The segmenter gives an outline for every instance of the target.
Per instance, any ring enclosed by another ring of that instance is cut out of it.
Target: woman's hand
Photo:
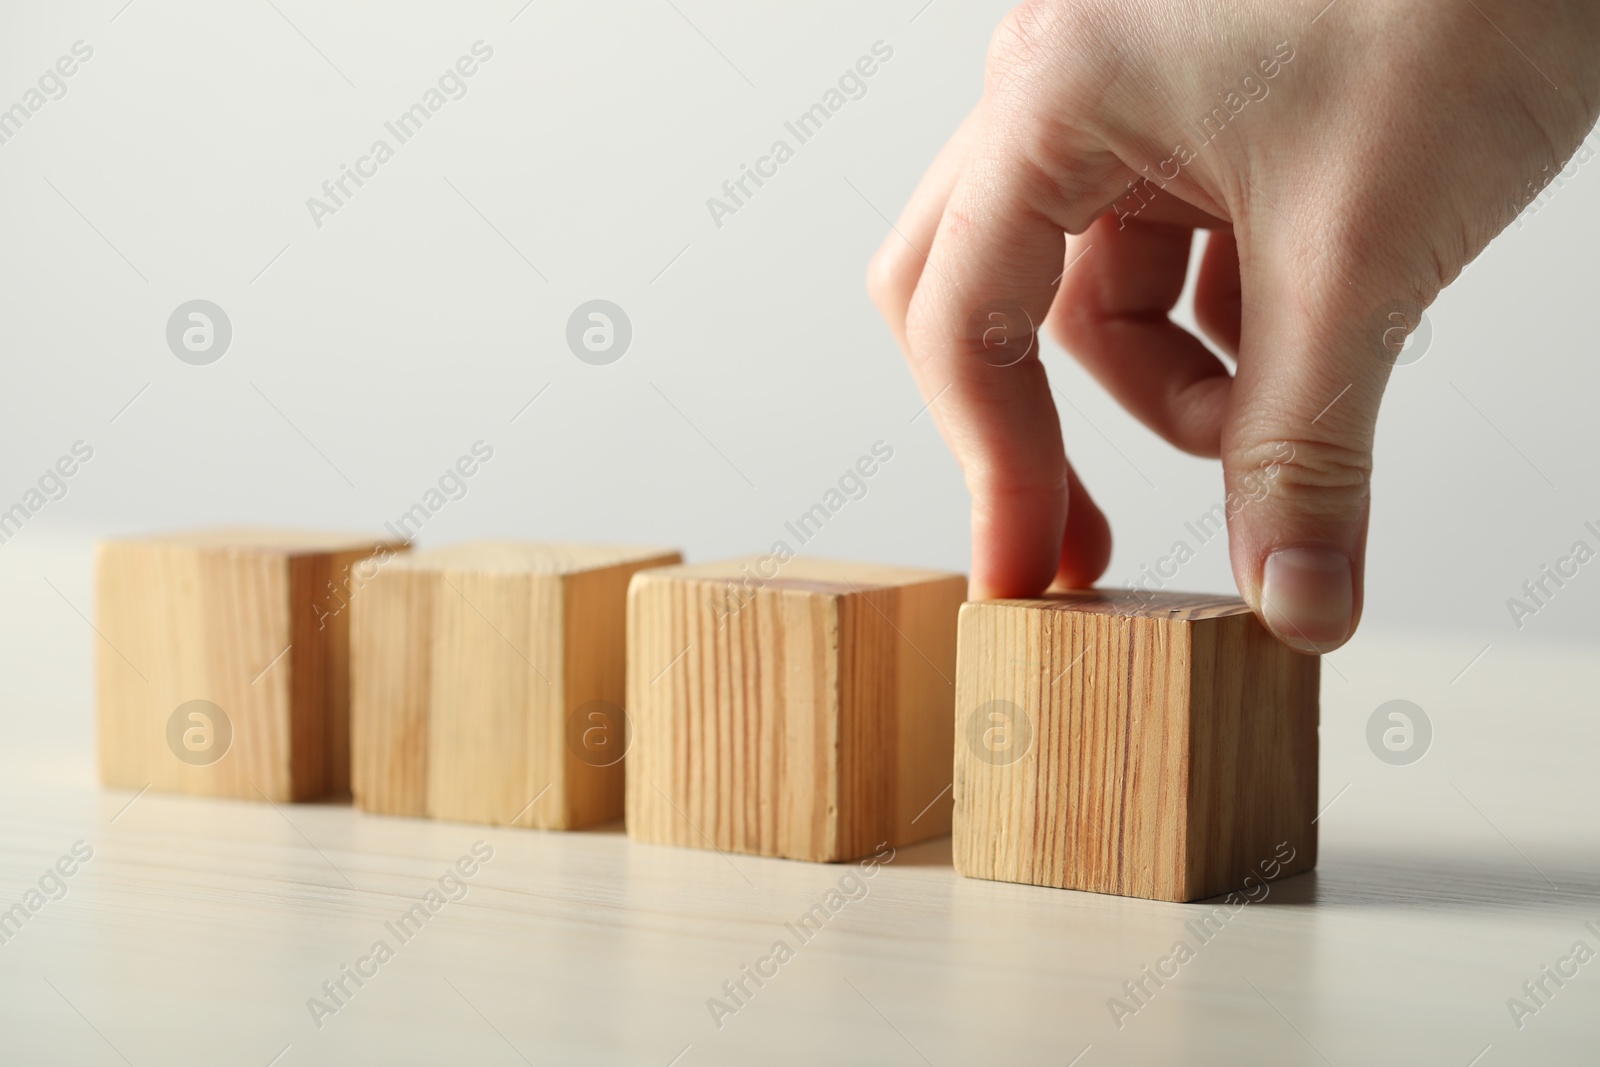
[[[1109,525],[1069,466],[1032,326],[1042,322],[1125,408],[1179,449],[1221,459],[1228,492],[1260,495],[1261,470],[1275,469],[1268,492],[1229,521],[1231,557],[1240,592],[1281,640],[1303,651],[1328,651],[1348,639],[1360,614],[1374,426],[1389,367],[1425,307],[1516,215],[1579,145],[1600,110],[1600,4],[1585,0],[1344,0],[1273,4],[1228,0],[1033,0],[1013,11],[992,39],[983,98],[933,164],[871,267],[870,290],[903,345],[922,392],[963,469],[973,500],[973,597],[1035,595],[1049,585],[1086,586],[1102,574],[1110,554]],[[1183,287],[1194,229],[1212,230],[1197,282],[1195,315],[1213,346],[1236,362],[1235,372],[1167,316]]]

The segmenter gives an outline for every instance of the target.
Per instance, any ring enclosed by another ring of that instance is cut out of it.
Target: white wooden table
[[[594,833],[539,833],[368,816],[336,803],[287,807],[99,790],[93,778],[87,559],[81,547],[48,551],[7,546],[0,570],[5,682],[0,756],[0,910],[25,902],[43,877],[52,895],[0,944],[0,1063],[100,1065],[436,1063],[676,1065],[827,1062],[893,1064],[1495,1064],[1600,1062],[1600,962],[1569,959],[1577,941],[1600,952],[1600,666],[1591,650],[1552,650],[1489,635],[1428,640],[1367,633],[1324,670],[1321,863],[1316,873],[1275,883],[1266,899],[1242,908],[1204,943],[1187,926],[1216,906],[1164,904],[961,879],[950,868],[948,839],[903,850],[804,942],[786,927],[837,888],[848,869],[631,844],[617,826]],[[1376,706],[1395,697],[1416,701],[1433,721],[1432,749],[1418,763],[1392,767],[1369,751],[1365,725]],[[480,840],[494,854],[403,942],[390,927]],[[718,1026],[707,1004],[783,939],[794,954]],[[1107,1003],[1170,953],[1185,938],[1195,953],[1118,1026]],[[1517,1025],[1507,1002],[1547,966],[1577,971]],[[370,973],[316,1021],[307,1003],[349,965]],[[77,844],[93,854],[59,883],[45,876]],[[385,963],[369,960],[378,940],[394,949]]]

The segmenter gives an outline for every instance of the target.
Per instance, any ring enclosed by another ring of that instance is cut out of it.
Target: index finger
[[[1113,160],[1047,174],[1015,149],[1019,133],[991,114],[978,134],[943,213],[908,312],[906,334],[909,362],[944,436],[961,465],[973,502],[972,597],[1033,596],[1055,581],[1082,586],[1099,575],[1109,558],[1109,528],[1068,465],[1046,373],[1039,359],[1038,333],[1052,302],[1063,267],[1064,233],[1082,228],[1110,202],[1117,176]]]

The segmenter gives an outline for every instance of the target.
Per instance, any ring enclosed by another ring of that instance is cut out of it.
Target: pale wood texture
[[[666,568],[639,573],[629,592],[628,706],[636,735],[627,768],[627,831],[639,840],[796,859],[838,861],[869,854],[883,842],[900,845],[949,832],[956,618],[967,584],[960,574],[796,558],[767,579],[754,559]]]
[[[105,542],[98,547],[96,572],[98,735],[101,779],[108,785],[292,802],[349,789],[348,611],[343,610],[355,565],[377,554],[404,550],[402,543],[364,535],[264,529],[217,529]],[[177,708],[193,699],[212,702],[231,725],[231,743],[214,762],[193,764],[181,760],[169,743],[168,723]]]
[[[438,575],[425,570],[390,567],[362,589],[353,608],[351,642],[352,673],[351,686],[352,791],[357,805],[369,811],[416,816],[426,816],[429,772],[429,707],[432,684],[434,616]]]
[[[1246,877],[1281,876],[1313,868],[1316,860],[1319,659],[1294,653],[1275,641],[1240,600],[1222,597],[1099,591],[1042,598],[969,603],[960,612],[953,858],[967,876],[1174,901],[1190,901],[1241,888]],[[1295,858],[1285,865],[1274,861],[1285,841]]]
[[[678,552],[656,547],[479,541],[392,559],[354,598],[353,677],[354,797],[365,810],[489,824],[568,830],[616,819],[622,815],[626,723],[623,715],[626,588],[636,570],[678,562]]]

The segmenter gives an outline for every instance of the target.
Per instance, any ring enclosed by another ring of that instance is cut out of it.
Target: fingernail
[[[1297,650],[1310,653],[1329,651],[1343,643],[1348,636],[1352,625],[1353,603],[1352,567],[1348,557],[1330,549],[1292,548],[1275,551],[1266,560],[1261,588],[1262,614],[1267,626],[1284,642]]]

